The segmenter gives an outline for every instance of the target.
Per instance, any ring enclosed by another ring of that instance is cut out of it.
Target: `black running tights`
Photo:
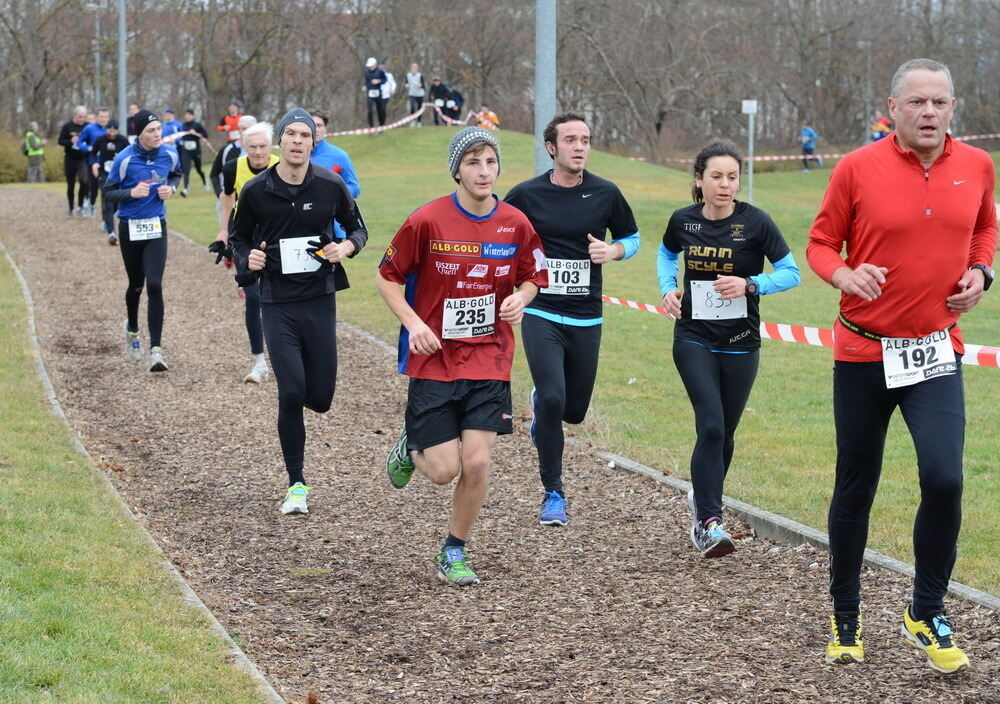
[[[251,354],[256,355],[264,352],[263,332],[261,318],[261,302],[259,284],[255,282],[244,287],[245,299],[245,322],[250,344]]]
[[[64,175],[67,182],[67,191],[68,207],[71,212],[74,208],[74,188],[79,183],[79,187],[76,207],[83,208],[83,203],[88,194],[89,182],[89,175],[87,162],[86,158],[80,159],[65,158],[64,163]]]
[[[830,541],[830,590],[836,612],[858,611],[860,603],[860,576],[868,533],[869,516],[880,476],[886,432],[895,408],[899,408],[915,445],[921,498],[913,529],[915,573],[912,615],[920,620],[940,611],[957,554],[957,541],[961,522],[962,470],[965,425],[964,396],[960,364],[958,373],[895,389],[885,389],[882,362],[856,363],[837,361],[834,367],[833,401],[837,440],[836,480],[828,517]]]
[[[759,350],[742,353],[713,352],[700,344],[676,339],[673,346],[673,358],[694,410],[697,436],[690,464],[690,473],[695,495],[698,520],[703,521],[713,517],[722,517],[722,498],[724,481],[734,453],[734,435],[751,392],[759,365]]]
[[[164,315],[164,307],[162,291],[162,283],[167,255],[167,229],[166,222],[161,220],[163,236],[157,239],[140,241],[133,243],[129,240],[128,220],[119,220],[119,246],[128,278],[128,286],[125,297],[129,330],[138,332],[138,310],[141,294],[144,287],[148,296],[147,319],[149,330],[149,343],[151,347],[160,346]]]
[[[563,492],[562,465],[564,446],[563,422],[577,424],[583,421],[589,407],[597,372],[602,329],[602,325],[580,326],[560,324],[529,313],[522,318],[522,340],[537,395],[536,441],[541,479],[546,492],[556,491]]]
[[[329,411],[335,391],[337,368],[336,324],[336,307],[334,293],[324,296],[288,303],[262,303],[263,328],[271,365],[276,378],[279,397],[277,425],[279,439],[290,485],[296,482],[306,482],[303,475],[305,436],[303,407],[318,413]]]

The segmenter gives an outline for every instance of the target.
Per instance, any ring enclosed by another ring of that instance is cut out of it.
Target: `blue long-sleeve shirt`
[[[359,198],[361,190],[353,165],[347,152],[323,139],[316,145],[311,154],[310,161],[317,165],[328,169],[338,174],[342,178],[353,198]],[[342,227],[334,220],[334,237],[341,240],[346,236]]]
[[[178,152],[173,146],[161,144],[157,149],[150,151],[143,149],[138,140],[116,155],[103,189],[109,203],[119,203],[118,215],[122,220],[165,217],[165,202],[158,196],[157,187],[164,185],[177,186],[182,176]],[[147,182],[151,188],[149,194],[143,198],[133,198],[130,193],[131,189],[142,182]]]
[[[76,148],[84,152],[88,152],[88,164],[96,163],[97,158],[94,152],[93,147],[97,140],[107,132],[107,129],[96,122],[92,122],[83,127],[78,137]]]

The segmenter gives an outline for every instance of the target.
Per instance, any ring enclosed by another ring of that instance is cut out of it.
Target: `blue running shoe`
[[[529,428],[529,433],[532,444],[537,448],[537,418],[538,414],[537,405],[537,390],[533,388],[530,396],[530,400],[533,416]]]
[[[566,499],[557,492],[553,491],[545,494],[543,500],[539,518],[540,525],[553,526],[565,526],[569,523],[566,511]]]

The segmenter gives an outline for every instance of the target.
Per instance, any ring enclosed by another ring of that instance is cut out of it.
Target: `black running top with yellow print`
[[[736,276],[744,278],[762,274],[765,255],[772,264],[787,256],[790,251],[779,229],[767,213],[745,202],[736,201],[733,215],[719,220],[710,220],[702,215],[702,204],[698,203],[675,211],[670,218],[663,239],[663,246],[672,253],[683,254],[684,287],[681,303],[681,318],[675,322],[675,338],[699,343],[718,351],[745,351],[760,347],[758,294],[745,296],[746,313],[732,318],[742,305],[742,300],[723,302],[712,294],[711,284],[720,276]]]

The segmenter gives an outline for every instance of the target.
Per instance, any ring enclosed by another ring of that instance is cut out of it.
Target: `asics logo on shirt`
[[[515,232],[515,228],[513,227],[500,226],[497,230],[497,233],[510,233]]]

